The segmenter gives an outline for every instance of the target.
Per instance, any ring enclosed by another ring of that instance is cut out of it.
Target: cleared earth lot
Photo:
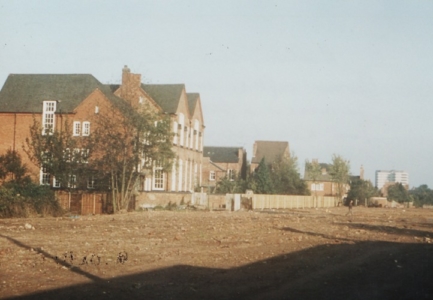
[[[346,216],[347,208],[338,207],[329,209],[311,209],[276,211],[212,212],[194,211],[153,211],[101,216],[75,216],[56,218],[0,219],[0,298],[41,299],[292,299],[433,299],[433,211],[420,209],[378,209],[355,207],[352,216]]]

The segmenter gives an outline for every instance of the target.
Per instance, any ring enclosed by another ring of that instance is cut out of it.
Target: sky
[[[363,164],[366,178],[374,182],[376,170],[402,170],[408,172],[411,188],[424,184],[433,187],[433,139],[430,132],[433,128],[433,1],[365,0],[355,1],[226,0],[116,1],[0,0],[0,87],[9,74],[72,73],[92,74],[103,83],[121,83],[121,69],[127,64],[133,73],[141,73],[143,83],[163,84],[184,83],[188,93],[200,92],[206,129],[204,137],[206,146],[236,146],[245,148],[251,160],[254,140],[288,141],[291,153],[297,157],[299,170],[303,175],[305,160],[317,159],[324,163],[331,163],[333,154],[350,161],[352,175],[358,175]]]

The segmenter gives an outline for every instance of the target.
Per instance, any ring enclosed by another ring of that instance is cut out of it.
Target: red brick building
[[[330,170],[331,164],[322,163],[318,163],[316,159],[312,161],[316,163],[320,166],[320,174],[314,180],[309,172],[308,163],[307,161],[305,165],[304,179],[307,184],[307,186],[310,190],[312,195],[319,196],[338,196],[338,187],[337,182],[335,182],[329,172]],[[350,187],[349,184],[343,185],[343,198],[346,197]]]
[[[217,182],[226,176],[233,180],[235,176],[239,176],[244,179],[246,179],[246,152],[244,148],[240,147],[225,147],[205,146],[203,152],[203,181],[202,186],[211,191],[215,187]]]
[[[284,141],[256,141],[253,146],[253,155],[250,168],[252,173],[257,168],[261,161],[264,157],[266,164],[271,164],[280,158],[289,158],[290,156],[289,147],[289,143]]]
[[[202,113],[200,95],[196,93],[187,93],[184,84],[150,85],[141,84],[141,74],[132,74],[126,66],[122,73],[122,85],[109,85],[103,84],[90,74],[13,74],[9,75],[0,93],[0,153],[4,153],[9,149],[18,151],[30,170],[33,178],[43,184],[53,183],[43,169],[32,164],[23,150],[25,139],[29,137],[30,127],[35,119],[41,123],[43,128],[51,128],[55,130],[64,124],[67,118],[72,125],[72,134],[77,138],[85,138],[92,133],[92,117],[116,106],[126,101],[134,107],[138,108],[146,103],[148,108],[170,115],[174,134],[173,149],[176,154],[176,160],[171,173],[158,172],[141,178],[140,190],[147,191],[155,190],[168,191],[190,191],[201,184],[203,135],[205,126]]]

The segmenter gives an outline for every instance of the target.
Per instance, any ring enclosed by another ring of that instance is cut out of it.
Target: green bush
[[[31,183],[21,184],[9,182],[0,187],[0,218],[17,217],[28,217],[33,215],[52,216],[57,216],[62,214],[62,210],[54,195],[54,192],[46,186],[42,186]]]

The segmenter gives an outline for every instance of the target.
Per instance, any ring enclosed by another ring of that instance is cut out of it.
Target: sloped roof
[[[255,141],[255,151],[254,156],[251,161],[253,163],[260,163],[260,162],[264,156],[267,163],[271,163],[275,161],[279,156],[284,156],[285,154],[289,154],[289,143],[282,141]]]
[[[106,85],[113,93],[120,88],[120,84],[106,84]]]
[[[329,172],[331,165],[332,164],[320,163],[319,162],[320,170],[324,171],[316,178],[316,181],[332,181],[332,177],[329,173]],[[309,173],[308,166],[309,162],[305,162],[304,180],[312,180],[312,179]]]
[[[239,162],[238,151],[243,147],[224,147],[208,146],[204,146],[203,149],[203,156],[205,157],[209,157],[212,162],[219,163],[237,163]]]
[[[101,90],[109,99],[115,102],[121,101],[112,94],[108,88],[97,80],[95,77],[89,74],[10,74],[0,92],[0,112],[15,112],[38,113],[42,112],[42,101],[52,101],[61,100],[59,108],[62,112],[71,112],[91,93],[97,89]]]
[[[189,110],[191,117],[194,113],[194,111],[199,98],[199,93],[187,93],[188,103]]]
[[[176,113],[179,103],[182,92],[185,88],[185,84],[141,84],[142,89],[149,95],[150,95],[155,102],[165,111],[163,112],[172,113]]]

